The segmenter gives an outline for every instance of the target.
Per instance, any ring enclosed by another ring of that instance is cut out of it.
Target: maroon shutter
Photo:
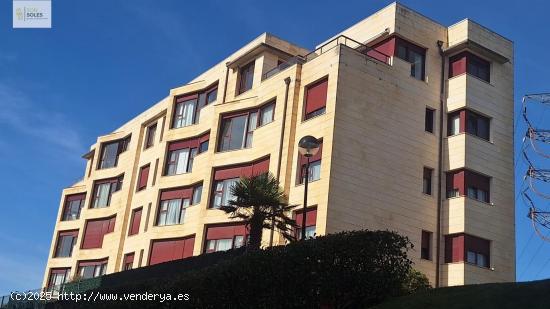
[[[327,94],[328,82],[328,78],[324,78],[323,80],[317,82],[312,85],[308,86],[306,90],[306,102],[305,113],[308,114],[318,110],[326,106]]]
[[[194,138],[192,139],[187,139],[173,142],[169,143],[168,150],[171,151],[188,148],[194,148],[198,147],[199,143],[199,138]]]
[[[80,261],[78,264],[78,268],[84,267],[87,266],[94,266],[104,264],[108,262],[108,259],[102,259],[100,260],[94,260]]]
[[[252,169],[252,174],[254,175],[258,175],[264,173],[269,172],[269,162],[270,164],[269,158],[264,159],[264,160],[254,163]]]
[[[241,176],[243,174],[242,169],[243,171],[243,166],[237,166],[239,167],[224,168],[216,170],[214,178],[216,180],[222,180],[226,179],[237,178]]]
[[[86,224],[84,237],[82,243],[82,249],[101,248],[102,244],[103,236],[103,220],[95,220],[91,221],[88,221]]]
[[[116,217],[112,217],[110,218],[105,218],[93,220],[88,221],[86,224],[83,241],[82,242],[82,249],[101,248],[103,240],[104,235],[108,233],[113,232],[115,224]]]
[[[210,132],[207,132],[207,133],[199,137],[199,140],[197,144],[199,144],[199,145],[204,142],[209,140]]]
[[[161,192],[161,201],[175,199],[185,199],[190,198],[192,197],[193,189],[192,187],[188,187],[186,188],[170,189]]]
[[[467,186],[473,186],[475,187],[483,190],[489,192],[490,186],[490,178],[474,172],[470,171],[466,171],[467,174],[466,183]]]
[[[136,254],[133,253],[129,253],[125,255],[124,260],[124,264],[126,264],[133,263],[134,259],[134,255]]]
[[[366,54],[378,60],[383,62],[387,62],[388,60],[387,58],[392,56],[393,54],[394,56],[396,39],[395,37],[391,37],[377,44],[372,47],[373,51],[366,52],[368,53]]]
[[[78,235],[78,230],[70,230],[68,231],[60,231],[58,235],[59,237],[66,236],[70,236],[77,237]]]
[[[69,195],[66,197],[66,201],[69,202],[79,200],[84,200],[86,195],[86,193],[80,193],[82,194],[77,194]]]
[[[217,226],[209,227],[207,230],[207,235],[206,239],[208,240],[223,239],[227,239],[232,238],[235,236],[245,236],[248,234],[245,224],[231,224],[233,225]]]
[[[176,102],[178,103],[188,101],[193,99],[197,99],[198,98],[198,94],[196,93],[194,94],[189,94],[180,96],[176,98]]]
[[[184,258],[192,256],[194,243],[194,236],[190,237],[177,239],[170,239],[154,240],[151,247],[151,252],[149,260],[149,265],[153,265],[156,264]]]
[[[308,209],[306,213],[306,227],[312,226],[316,226],[317,209]],[[301,227],[302,223],[303,213],[303,211],[297,211],[295,215],[295,221],[298,226]]]
[[[449,77],[453,77],[461,74],[466,73],[467,67],[466,65],[467,57],[466,58],[467,53],[461,53],[450,58],[449,61],[450,62],[449,69]]]
[[[465,195],[465,189],[464,182],[465,174],[463,170],[449,172],[447,172],[447,190],[450,191],[448,190],[458,189],[459,193],[461,196]]]
[[[138,186],[138,190],[141,190],[147,187],[150,165],[146,165],[146,166],[141,167],[140,172]]]
[[[50,270],[50,274],[64,274],[71,268],[53,268]]]
[[[139,233],[140,223],[141,222],[142,208],[138,209],[137,209],[132,212],[132,217],[129,235],[134,235]]]
[[[456,234],[452,235],[445,235],[445,263],[459,262],[464,261],[465,255],[464,245],[465,243],[464,238],[464,234]]]

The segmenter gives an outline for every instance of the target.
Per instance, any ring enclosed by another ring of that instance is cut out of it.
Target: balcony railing
[[[390,64],[390,56],[343,35],[341,35],[326,43],[304,56],[297,55],[280,64],[276,67],[268,71],[262,75],[262,81],[296,64],[303,64],[316,58],[331,49],[341,44],[353,49],[367,56],[372,59],[386,64]]]

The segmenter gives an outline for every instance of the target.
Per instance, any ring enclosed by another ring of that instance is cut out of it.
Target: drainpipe
[[[285,90],[285,94],[283,112],[283,116],[281,125],[281,129],[279,146],[278,161],[276,179],[279,180],[281,171],[282,160],[283,148],[284,137],[284,133],[286,122],[287,105],[288,103],[289,87],[291,80],[290,76],[284,79],[284,81],[286,86]],[[274,216],[272,219],[272,227],[270,233],[270,239],[269,246],[271,247],[273,246],[274,232]]]
[[[435,286],[436,288],[440,287],[440,267],[441,244],[442,222],[442,197],[443,153],[443,124],[444,110],[445,88],[445,58],[443,50],[443,41],[438,40],[437,43],[441,60],[441,71],[440,94],[439,123],[439,133],[438,158],[438,180],[437,203],[437,222],[436,245],[436,263]]]
[[[229,63],[231,62],[227,62],[226,65],[226,71],[224,84],[224,88],[222,104],[226,102],[226,97],[228,81],[229,69]]]

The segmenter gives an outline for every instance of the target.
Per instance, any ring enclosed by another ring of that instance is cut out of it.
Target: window
[[[105,235],[114,231],[115,224],[116,220],[116,216],[104,218],[89,220],[86,223],[85,230],[82,242],[81,248],[85,249],[102,248],[103,239]]]
[[[142,209],[143,208],[133,209],[130,224],[129,232],[128,234],[129,236],[138,234],[139,232],[141,219],[142,213]]]
[[[146,134],[145,143],[145,149],[152,147],[154,144],[156,131],[157,127],[157,123],[154,124],[149,126],[146,130],[147,130]]]
[[[104,275],[106,272],[107,264],[107,260],[105,259],[106,260],[88,261],[83,261],[79,262],[78,272],[82,279],[86,279],[98,277]]]
[[[118,162],[118,158],[120,154],[127,150],[127,147],[130,141],[130,136],[116,141],[101,144],[101,154],[98,169],[102,169],[116,167]]]
[[[421,259],[430,260],[431,260],[431,245],[432,233],[427,231],[423,230],[421,234]]]
[[[480,115],[470,111],[467,111],[467,119],[466,123],[467,127],[466,129],[467,133],[471,134],[486,140],[489,140],[490,135],[489,130],[489,125],[490,121],[489,118]]]
[[[253,109],[247,111],[229,115],[222,117],[220,132],[220,136],[221,136],[218,147],[218,151],[226,151],[252,147],[253,135],[255,129],[260,126],[273,122],[275,102],[271,102],[259,108]]]
[[[123,179],[123,175],[116,178],[101,180],[96,182],[94,186],[94,192],[92,204],[91,208],[101,208],[110,206],[111,198],[112,194],[120,190],[122,186]]]
[[[165,190],[161,192],[160,202],[157,220],[157,226],[162,226],[180,224],[184,224],[185,213],[187,208],[196,202],[200,202],[200,196],[202,193],[202,183],[192,187],[188,187]]]
[[[464,262],[476,265],[480,267],[490,267],[490,241],[485,239],[462,233],[445,236],[445,263]]]
[[[432,179],[433,169],[425,167],[424,166],[423,173],[423,193],[428,195],[432,195]]]
[[[313,83],[307,86],[305,90],[305,101],[304,120],[307,120],[319,115],[324,114],[326,109],[327,94],[328,88],[328,76],[318,81]]]
[[[217,99],[217,82],[214,85],[194,94],[186,94],[175,98],[176,103],[174,107],[174,112],[172,120],[172,128],[174,129],[189,126],[198,122],[200,117],[200,110]]]
[[[194,159],[198,154],[208,150],[209,131],[201,136],[172,142],[169,143],[165,171],[165,175],[169,176],[192,172],[192,170]],[[200,151],[201,146],[205,151]]]
[[[138,181],[137,191],[140,191],[146,188],[147,186],[149,172],[150,166],[149,164],[146,165],[141,167],[140,170]]]
[[[70,195],[66,197],[62,218],[62,221],[68,221],[75,220],[79,219],[81,211],[83,207],[86,194],[76,194],[74,195]]]
[[[425,76],[425,49],[404,40],[397,37],[396,43],[396,47],[395,56],[403,60],[411,63],[411,76],[415,78],[420,80],[424,80]]]
[[[309,158],[310,165],[308,173],[309,182],[315,181],[320,179],[321,167],[322,150],[323,146],[322,139],[319,139],[320,143],[319,149],[317,153],[313,156]],[[306,173],[306,169],[308,158],[300,154],[298,154],[299,169],[298,182],[300,184],[304,183]]]
[[[465,73],[474,76],[487,82],[490,82],[490,62],[487,61],[469,52],[464,52],[449,58],[449,78]]]
[[[453,77],[465,73],[467,73],[485,81],[490,83],[490,62],[487,61],[471,53],[467,52],[464,52],[449,58],[449,77]]]
[[[207,228],[206,239],[205,252],[208,253],[213,252],[224,251],[241,247],[245,245],[245,243],[248,239],[248,232],[244,224],[235,225],[213,226]]]
[[[231,167],[223,167],[215,169],[213,186],[212,189],[211,202],[210,207],[217,208],[228,205],[230,201],[234,199],[234,196],[232,195],[231,188],[239,181],[240,177],[249,177],[265,173],[269,171],[269,159],[263,159],[247,164]]]
[[[226,206],[229,205],[229,202],[235,200],[235,198],[232,193],[232,189],[239,180],[241,178],[233,178],[217,181],[214,193],[214,198],[213,207],[218,208],[222,206]]]
[[[436,111],[430,108],[426,108],[425,113],[425,131],[427,132],[434,133],[434,112]]]
[[[260,109],[260,120],[259,125],[262,126],[272,122],[274,119],[274,111],[275,105],[274,103],[270,103]]]
[[[448,136],[454,135],[465,132],[469,134],[474,135],[478,137],[486,140],[490,140],[490,118],[481,115],[469,110],[463,110],[451,113],[448,117],[449,121],[448,128]]]
[[[239,85],[237,93],[240,94],[245,92],[251,89],[253,85],[254,71],[254,60],[246,65],[240,68],[239,73]]]
[[[71,257],[73,250],[74,246],[75,246],[78,234],[78,229],[73,231],[63,231],[59,232],[54,257],[58,258],[61,257]]]
[[[50,274],[47,287],[49,292],[50,291],[59,291],[61,290],[61,286],[66,283],[69,282],[70,278],[70,268],[53,268],[50,270]]]
[[[149,260],[149,265],[153,265],[165,262],[182,259],[193,256],[195,238],[194,234],[193,236],[181,238],[153,240],[151,244],[151,248]]]
[[[134,255],[136,255],[132,252],[124,255],[123,270],[131,270],[133,267]]]
[[[462,196],[466,196],[479,201],[489,203],[490,201],[490,177],[479,174],[469,170],[458,170],[447,173],[447,198]]]
[[[208,91],[206,95],[206,104],[210,104],[216,101],[217,99],[217,84],[216,87]]]
[[[310,238],[314,238],[316,235],[316,224],[317,208],[308,208],[306,212],[306,232],[305,230],[306,239]],[[303,210],[297,210],[294,215],[297,226],[295,233],[297,239],[300,240],[301,238],[301,229],[303,218]]]

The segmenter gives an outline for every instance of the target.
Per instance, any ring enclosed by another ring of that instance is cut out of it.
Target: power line
[[[545,263],[540,269],[535,276],[535,278],[538,278],[539,274],[543,271],[550,262],[550,256]]]
[[[532,230],[532,233],[528,241],[529,242],[526,242],[519,256],[518,257],[517,261],[521,260],[521,258],[525,252],[532,239],[534,238],[535,232],[536,231]]]
[[[535,254],[532,255],[531,259],[518,278],[521,278],[529,268],[530,266],[534,260],[534,259],[538,254],[539,253],[541,248],[544,243],[544,241],[541,241],[541,242],[535,253]]]

